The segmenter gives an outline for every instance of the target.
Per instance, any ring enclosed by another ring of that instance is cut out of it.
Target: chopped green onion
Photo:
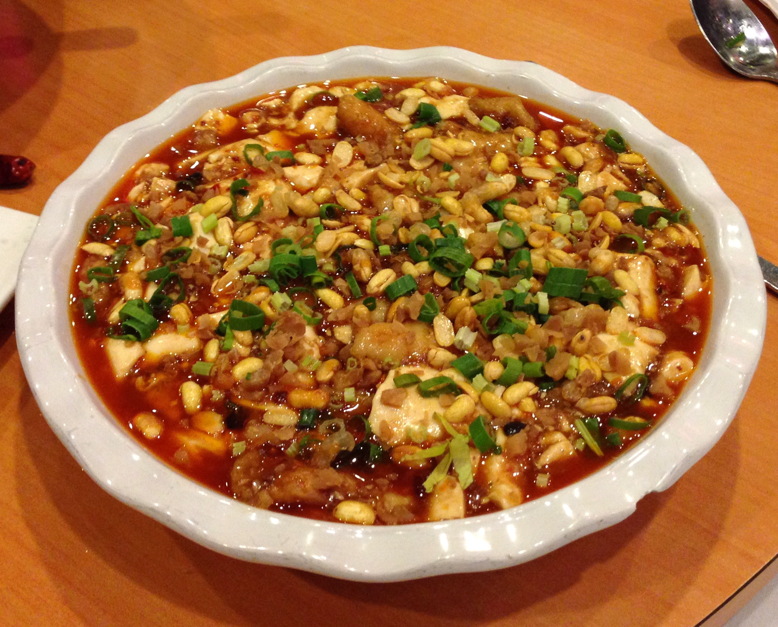
[[[110,239],[117,227],[115,220],[106,214],[100,214],[90,221],[87,228],[87,232],[92,239],[98,241],[106,241]]]
[[[243,300],[235,299],[232,302],[228,311],[230,327],[235,331],[252,331],[261,329],[264,324],[265,314],[259,307],[252,303]]]
[[[311,355],[305,355],[300,363],[301,367],[312,372],[316,370],[320,367],[322,362]]]
[[[362,295],[362,291],[353,273],[354,272],[349,272],[345,275],[345,279],[353,298],[360,298]]]
[[[377,301],[375,297],[370,296],[365,298],[361,303],[370,311],[374,311],[377,306]]]
[[[421,234],[414,238],[408,245],[408,254],[414,262],[419,262],[428,260],[431,252],[434,250],[434,245],[429,235]]]
[[[517,223],[510,221],[505,221],[501,226],[498,232],[498,242],[503,248],[510,249],[514,249],[523,245],[526,241],[526,235],[522,228]]]
[[[285,450],[285,454],[291,458],[298,456],[305,449],[314,444],[319,442],[318,438],[313,438],[310,434],[306,434],[298,440],[293,441],[289,447]]]
[[[216,214],[212,213],[202,219],[201,224],[201,228],[204,233],[209,233],[215,229],[218,223],[218,218]]]
[[[450,377],[442,375],[425,380],[419,383],[418,389],[420,396],[427,397],[439,396],[443,394],[457,394],[460,390],[458,386]]]
[[[379,215],[381,216],[376,216],[371,219],[369,231],[370,238],[375,246],[380,246],[381,242],[378,240],[377,233],[377,226],[378,222],[384,220],[389,219],[390,215]]]
[[[414,146],[412,154],[412,158],[417,161],[420,161],[426,157],[430,154],[431,146],[431,142],[430,138],[426,137],[419,140]]]
[[[604,277],[598,276],[587,278],[585,285],[586,290],[581,293],[579,299],[583,301],[603,304],[607,304],[611,303],[620,304],[620,299],[626,292],[613,287],[609,280]]]
[[[635,193],[623,190],[615,190],[614,193],[617,199],[623,202],[628,202],[642,204],[642,199],[640,195]]]
[[[579,210],[571,212],[572,222],[572,230],[578,232],[587,230],[589,223],[585,213]]]
[[[247,214],[241,215],[238,213],[237,202],[237,196],[248,196],[248,191],[249,183],[246,179],[242,178],[232,182],[230,186],[230,193],[231,203],[230,210],[233,220],[238,221],[246,221],[259,213],[263,206],[264,200],[260,197],[257,203]]]
[[[614,151],[618,153],[626,152],[627,149],[625,140],[623,138],[618,132],[613,129],[609,129],[603,138],[603,143]]]
[[[143,341],[151,337],[151,336],[157,328],[159,323],[154,316],[150,305],[142,299],[132,299],[126,303],[119,311],[119,317],[121,325],[126,334],[119,339],[127,339],[137,341]]]
[[[391,246],[389,245],[383,244],[378,247],[379,256],[390,256],[392,253]]]
[[[612,249],[617,252],[633,254],[639,254],[644,252],[645,248],[645,244],[644,240],[635,234],[627,233],[620,233],[614,240]]]
[[[542,315],[546,315],[550,312],[549,295],[547,292],[541,291],[536,294],[535,298],[537,299],[537,308],[538,314]]]
[[[598,456],[602,457],[604,454],[594,435],[584,421],[580,419],[575,419],[574,425],[579,434],[590,449]]]
[[[95,307],[95,303],[93,299],[89,297],[81,298],[83,316],[87,323],[94,324],[97,320],[96,312]]]
[[[244,145],[243,153],[243,157],[247,164],[253,167],[256,156],[265,154],[265,150],[263,146],[257,143],[253,143]]]
[[[560,192],[560,196],[568,198],[572,200],[578,205],[583,199],[584,195],[578,188],[572,187],[566,187]]]
[[[304,319],[307,324],[315,326],[321,323],[323,319],[323,316],[314,312],[307,304],[301,301],[296,301],[292,307],[292,310],[300,314]]]
[[[440,312],[440,308],[433,294],[428,292],[424,296],[424,303],[421,308],[417,319],[423,322],[431,323]]]
[[[162,233],[161,229],[153,223],[150,219],[140,212],[138,208],[131,205],[130,210],[140,225],[145,228],[136,232],[135,242],[138,246],[150,240],[159,237]]]
[[[343,394],[343,398],[345,402],[351,403],[356,401],[356,391],[354,387],[349,387],[344,389]]]
[[[519,151],[522,156],[530,156],[534,153],[535,147],[535,140],[533,136],[528,136],[523,138],[521,143],[519,147]]]
[[[647,375],[640,373],[635,373],[626,379],[624,383],[618,388],[614,396],[618,400],[624,399],[633,403],[642,399],[646,392],[650,381]]]
[[[421,382],[421,379],[416,375],[412,373],[406,373],[395,376],[393,380],[395,387],[402,388],[409,387],[417,384]]]
[[[478,450],[482,453],[487,453],[491,452],[500,453],[500,448],[490,432],[483,415],[479,415],[469,426],[469,433],[472,440]]]
[[[312,408],[304,408],[300,410],[299,419],[296,426],[297,430],[306,430],[315,428],[317,420],[320,414],[319,410]]]
[[[484,368],[484,364],[476,355],[468,352],[461,356],[451,362],[451,366],[460,372],[464,376],[469,379],[473,379],[477,375],[482,373]]]
[[[300,255],[289,253],[281,253],[271,257],[268,270],[273,278],[281,285],[285,285],[299,276],[301,272],[300,263]]]
[[[333,203],[325,203],[320,206],[320,219],[333,220],[338,218],[340,214],[345,210],[341,205]]]
[[[464,276],[464,283],[467,288],[474,292],[480,292],[480,282],[483,278],[483,274],[480,272],[472,268],[470,268],[465,271]]]
[[[650,207],[646,206],[635,210],[633,213],[633,221],[638,225],[650,228],[661,229],[666,227],[668,223],[687,223],[689,220],[689,212],[684,209],[674,212],[664,208],[658,207]]]
[[[192,366],[191,370],[193,374],[201,376],[209,376],[211,373],[215,363],[203,361],[196,361]]]
[[[623,430],[628,430],[632,431],[645,429],[649,427],[651,423],[647,420],[637,417],[633,417],[629,419],[614,418],[609,418],[609,425],[615,428]]]
[[[442,119],[438,110],[434,105],[422,102],[419,105],[416,112],[416,121],[412,126],[412,128],[416,128],[427,125],[434,125],[441,121]]]
[[[430,255],[428,261],[433,270],[452,278],[462,276],[473,263],[475,258],[462,247],[446,245],[442,246],[439,241],[436,248]],[[445,240],[449,238],[441,238]]]
[[[380,101],[383,97],[383,93],[380,87],[375,86],[367,90],[354,92],[355,97],[366,102],[376,102]]]
[[[402,296],[413,292],[417,290],[418,286],[413,276],[409,275],[403,275],[403,276],[394,281],[387,286],[385,291],[387,298],[393,301]]]
[[[587,270],[582,268],[552,267],[549,271],[543,286],[543,290],[551,297],[566,297],[574,299],[578,298],[584,286],[587,276]]]
[[[152,270],[147,271],[145,277],[147,281],[152,281],[156,282],[164,279],[171,273],[171,269],[167,264],[165,266],[161,266]]]
[[[186,295],[184,281],[178,274],[170,273],[161,280],[158,287],[154,292],[148,302],[149,305],[158,315],[169,310],[175,304],[183,301]]]
[[[275,310],[279,312],[283,312],[287,311],[293,307],[293,302],[289,295],[283,292],[274,292],[270,298],[270,302],[272,306]]]
[[[466,326],[464,326],[459,329],[455,335],[454,345],[461,350],[470,350],[478,335],[477,333]]]
[[[481,374],[477,374],[472,381],[474,388],[479,394],[485,391],[494,391],[494,386]]]
[[[554,227],[556,231],[564,235],[568,234],[571,230],[572,226],[572,218],[566,214],[561,214],[563,215],[558,215],[555,219]]]
[[[111,282],[115,280],[114,272],[112,268],[108,266],[101,266],[97,267],[94,267],[87,270],[87,278],[91,281],[93,280],[99,282]]]
[[[167,250],[162,256],[163,261],[172,265],[186,262],[192,254],[192,248],[184,246],[180,246]]]
[[[479,126],[486,131],[494,133],[501,130],[501,126],[499,122],[493,118],[489,116],[483,116],[479,122]]]
[[[525,377],[530,378],[537,378],[541,377],[545,375],[544,365],[543,362],[537,361],[533,362],[527,362],[523,363],[522,367],[522,371]]]
[[[522,363],[518,358],[510,357],[505,357],[503,360],[504,369],[502,373],[495,381],[498,385],[509,386],[517,382],[522,373],[523,369]]]
[[[579,370],[579,358],[576,356],[571,356],[569,359],[567,368],[564,376],[569,380],[573,380],[577,377]]]
[[[193,235],[193,231],[189,215],[184,215],[182,216],[175,216],[171,218],[171,227],[173,236],[190,237]]]
[[[289,150],[281,150],[277,151],[271,151],[266,153],[265,156],[269,162],[274,159],[278,159],[279,161],[288,159],[295,163],[295,158],[293,152]]]

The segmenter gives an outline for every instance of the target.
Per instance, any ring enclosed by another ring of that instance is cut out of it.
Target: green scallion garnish
[[[477,356],[468,352],[451,362],[451,366],[460,372],[464,376],[469,379],[473,379],[477,375],[482,373],[484,368],[484,364]]]
[[[622,136],[614,129],[609,129],[605,134],[602,141],[607,146],[618,153],[622,153],[627,150],[626,143]]]
[[[646,392],[650,381],[647,375],[640,373],[635,373],[627,378],[621,386],[617,390],[613,396],[618,400],[626,400],[633,403],[642,399]]]
[[[409,275],[403,275],[403,276],[394,281],[387,286],[385,291],[386,297],[393,301],[401,296],[412,293],[418,289],[418,286],[413,276]]]
[[[500,131],[502,127],[498,121],[493,118],[489,116],[483,116],[479,122],[479,126],[486,131],[492,133]]]
[[[421,308],[418,316],[418,320],[424,322],[431,323],[440,312],[440,308],[433,294],[428,292],[424,296],[424,303]]]
[[[203,361],[196,361],[192,366],[191,370],[193,374],[201,376],[210,376],[215,363]]]
[[[406,373],[395,376],[393,380],[395,387],[402,388],[408,387],[419,384],[422,380],[416,375],[412,373]]]
[[[483,415],[479,415],[469,426],[469,434],[475,446],[482,453],[494,452],[499,454],[500,448],[491,433],[489,428],[486,423]]]
[[[651,424],[649,421],[638,417],[633,417],[629,419],[624,419],[613,417],[608,422],[610,426],[618,429],[630,431],[642,430],[648,428]]]
[[[418,388],[419,394],[424,397],[428,397],[439,396],[443,394],[456,394],[461,390],[452,378],[442,375],[420,382]]]
[[[190,237],[193,235],[193,231],[189,215],[185,215],[181,216],[175,216],[171,218],[171,227],[173,236],[179,237]]]

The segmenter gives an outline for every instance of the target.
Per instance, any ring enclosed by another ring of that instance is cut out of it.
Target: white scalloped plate
[[[228,79],[183,89],[146,116],[115,129],[102,140],[79,169],[55,191],[46,206],[22,264],[16,300],[18,344],[27,378],[44,415],[59,438],[94,480],[115,497],[200,544],[243,560],[290,567],[352,580],[395,581],[448,573],[490,570],[526,562],[585,535],[617,523],[634,511],[637,501],[649,492],[666,489],[713,446],[733,419],[759,359],[766,318],[765,293],[754,247],[743,216],[719,188],[706,166],[690,149],[662,133],[633,108],[613,97],[589,91],[535,63],[497,60],[457,49],[441,47],[401,51],[354,46],[318,56],[282,58],[265,62]],[[437,76],[485,85],[523,95],[595,122],[599,127],[619,129],[634,149],[645,155],[654,168],[687,207],[704,236],[715,279],[712,329],[699,368],[680,399],[656,429],[620,458],[593,475],[557,492],[513,509],[469,519],[394,527],[362,527],[314,521],[258,510],[218,494],[190,480],[150,455],[109,415],[87,382],[74,348],[67,312],[69,276],[74,252],[87,220],[122,174],[151,149],[192,122],[208,108],[229,105],[285,87],[328,79],[387,76]]]

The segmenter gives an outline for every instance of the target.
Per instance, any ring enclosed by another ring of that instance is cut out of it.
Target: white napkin
[[[20,263],[38,220],[37,216],[0,206],[0,311],[8,304],[15,290]]]

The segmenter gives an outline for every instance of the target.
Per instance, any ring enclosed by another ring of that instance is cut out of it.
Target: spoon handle
[[[761,3],[772,12],[775,17],[778,18],[778,0],[760,0]]]
[[[778,294],[778,266],[759,256],[759,262],[764,278],[766,284],[774,293]]]

